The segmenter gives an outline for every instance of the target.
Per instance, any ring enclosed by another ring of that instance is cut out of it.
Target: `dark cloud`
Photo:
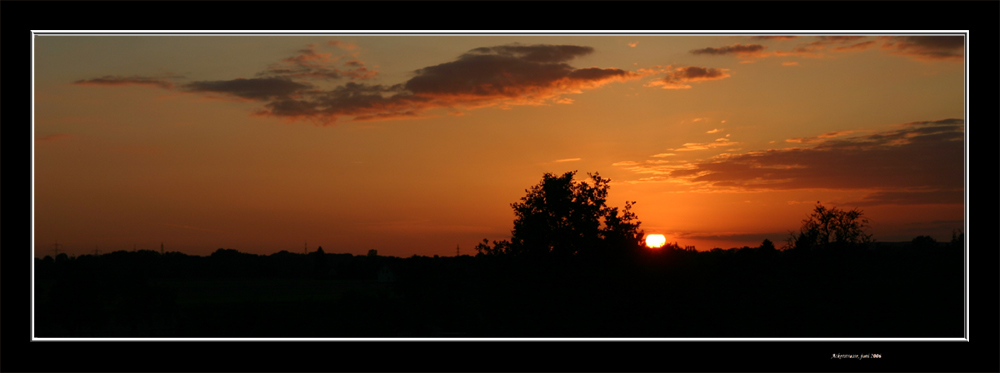
[[[964,127],[959,118],[945,120],[907,123],[902,129],[843,139],[827,139],[810,148],[791,148],[722,156],[708,162],[697,162],[660,169],[652,166],[632,170],[640,173],[669,174],[669,178],[715,187],[751,190],[829,189],[852,190],[875,190],[861,202],[865,205],[883,204],[954,203],[964,187]]]
[[[390,86],[352,82],[330,89],[315,85],[326,80],[346,78],[364,80],[376,77],[378,71],[368,69],[363,61],[356,59],[356,52],[340,67],[334,66],[341,57],[333,57],[331,53],[319,53],[314,43],[257,74],[257,78],[190,82],[179,87],[186,92],[212,93],[265,102],[255,115],[277,117],[289,120],[309,119],[326,124],[335,122],[339,117],[348,116],[360,121],[422,117],[424,111],[437,108],[455,109],[460,107],[465,109],[499,105],[535,104],[549,101],[562,103],[573,102],[559,96],[598,87],[611,82],[635,79],[661,72],[652,70],[635,72],[614,68],[574,68],[566,62],[594,52],[592,47],[568,45],[506,45],[471,49],[452,61],[416,70],[413,77],[404,83]],[[729,75],[718,69],[689,67],[670,72],[672,81],[679,82],[718,79]],[[82,84],[158,84],[162,82],[137,77],[123,78],[106,77],[77,83]],[[331,40],[327,45],[347,50],[358,49],[355,45]]]
[[[833,50],[838,52],[859,51],[868,49],[876,45],[878,43],[873,40],[866,41],[857,43],[851,45],[845,46],[834,47]]]
[[[685,80],[716,79],[723,78],[729,76],[722,69],[699,67],[695,67],[690,67],[679,68],[674,75]]]
[[[951,118],[950,119],[946,119],[934,121],[920,121],[904,123],[898,126],[912,126],[935,125],[960,125],[964,124],[964,119]]]
[[[594,68],[576,69],[562,62],[577,56],[592,53],[592,48],[586,47],[559,45],[541,45],[523,46],[515,45],[473,49],[454,61],[424,68],[416,71],[417,75],[405,83],[406,89],[415,94],[459,101],[478,101],[484,98],[504,98],[551,97],[559,94],[597,86],[613,81],[639,77],[636,73],[614,68]]]
[[[898,37],[888,37],[882,38],[883,42],[881,48],[891,54],[901,55],[920,60],[931,60],[962,61],[964,58],[964,36],[900,36]]]
[[[636,77],[635,73],[615,68],[601,68],[592,67],[588,68],[575,69],[566,76],[568,82],[574,82],[578,84],[578,88],[586,87],[590,84],[602,84],[610,80],[624,80]]]
[[[543,63],[547,63],[566,62],[580,56],[588,55],[594,51],[592,47],[568,45],[503,45],[505,46],[485,47],[471,50],[465,55],[477,55],[475,54],[500,56],[514,58],[528,62]]]
[[[723,47],[711,47],[689,51],[693,54],[724,55],[734,55],[741,58],[760,58],[777,56],[782,57],[788,56],[805,57],[824,57],[823,53],[828,46],[845,44],[865,38],[864,36],[821,36],[816,40],[805,43],[800,43],[790,50],[776,51],[764,51],[768,47],[758,44],[735,44]],[[864,49],[873,45],[874,43],[861,42],[848,47],[838,47],[842,51]],[[779,37],[760,36],[752,38],[765,40],[770,39],[788,40],[794,37]]]
[[[248,79],[240,78],[232,80],[208,81],[197,81],[183,85],[181,88],[187,91],[194,92],[221,93],[254,100],[269,100],[287,97],[313,87],[309,84],[296,82],[288,78],[274,77],[276,78],[256,78]]]
[[[789,51],[775,51],[772,55],[780,56],[814,57],[812,58],[827,57],[824,53],[831,50],[837,52],[858,51],[867,49],[876,45],[875,41],[861,41],[869,36],[850,35],[852,36],[818,36],[816,40],[806,43],[802,43],[793,48]]]
[[[164,79],[152,77],[136,76],[128,76],[126,77],[120,76],[107,75],[99,78],[79,80],[74,82],[73,84],[80,85],[105,85],[110,86],[133,85],[149,85],[156,86],[167,89],[171,89],[174,85],[170,82]]]
[[[745,45],[737,43],[732,45],[717,48],[711,47],[701,49],[691,50],[690,53],[698,55],[698,54],[721,55],[732,54],[748,56],[749,55],[753,55],[763,51],[766,47],[759,44],[751,44]]]
[[[402,84],[389,87],[351,83],[326,92],[312,94],[306,99],[276,101],[266,106],[267,110],[258,114],[290,118],[319,118],[328,123],[340,116],[353,116],[357,120],[375,120],[419,117],[422,111],[434,108],[479,107],[507,103],[525,103],[557,98],[561,94],[592,88],[614,81],[638,78],[639,74],[615,68],[590,68],[576,69],[561,61],[592,52],[592,48],[560,45],[511,45],[473,49],[453,61],[417,70],[414,77]]]
[[[649,86],[660,86],[665,89],[685,89],[692,87],[686,83],[722,79],[729,77],[728,69],[724,69],[701,67],[689,66],[687,67],[678,67],[667,73],[664,78],[649,83]]]
[[[356,120],[376,120],[419,116],[427,109],[463,107],[472,108],[503,104],[535,103],[557,99],[560,95],[597,87],[610,82],[639,78],[640,74],[614,68],[574,68],[563,61],[593,52],[591,47],[556,45],[509,45],[473,49],[452,61],[417,70],[414,77],[402,84],[389,87],[380,85],[348,84],[329,91],[309,93],[304,98],[279,100],[268,104],[259,114],[295,119],[310,118],[329,123],[341,116],[354,116]]]
[[[846,52],[867,50],[881,44],[880,48],[887,53],[905,56],[916,59],[925,60],[940,60],[961,61],[964,57],[964,36],[903,36],[891,37],[887,36],[879,37],[873,40],[864,40],[870,36],[852,35],[848,36],[819,36],[814,41],[800,44],[788,51],[776,51],[770,54],[762,53],[754,57],[781,56],[818,57],[826,57],[825,52]]]
[[[917,47],[929,49],[950,50],[964,49],[964,36],[904,36],[902,37],[895,37],[894,40],[905,43],[913,47]]]
[[[273,101],[265,105],[265,109],[257,112],[258,115],[279,117],[292,120],[305,119],[313,119],[325,123],[333,123],[338,116],[358,116],[368,119],[397,117],[413,111],[413,107],[428,100],[416,97],[409,93],[403,91],[402,85],[388,86],[349,82],[332,90],[311,92],[302,98],[285,98]]]

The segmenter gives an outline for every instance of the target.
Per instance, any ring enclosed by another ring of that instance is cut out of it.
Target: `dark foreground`
[[[506,337],[711,337],[922,338],[963,337],[964,309],[963,249],[952,246],[917,247],[905,246],[846,250],[779,251],[751,248],[697,252],[673,249],[649,250],[625,257],[563,260],[490,257],[405,258],[313,253],[306,255],[283,252],[264,257],[221,249],[209,257],[147,251],[37,260],[35,270],[35,337],[435,337],[439,338]]]

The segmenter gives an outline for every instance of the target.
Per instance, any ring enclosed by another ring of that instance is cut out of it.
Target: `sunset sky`
[[[908,241],[921,234],[946,242],[964,223],[965,41],[961,34],[694,35],[337,35],[89,35],[37,34],[34,38],[34,247],[36,256],[52,255],[54,242],[71,255],[149,248],[206,256],[220,247],[261,254],[323,247],[325,252],[403,256],[472,254],[481,239],[509,239],[514,215],[510,206],[547,173],[596,172],[612,180],[608,204],[620,207],[631,200],[646,233],[662,233],[669,241],[703,250],[758,245],[766,237],[780,246],[820,200],[826,206],[863,209],[877,241]]]

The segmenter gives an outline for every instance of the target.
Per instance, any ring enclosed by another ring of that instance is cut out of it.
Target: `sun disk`
[[[651,234],[646,236],[646,243],[647,247],[652,248],[659,248],[665,245],[666,240],[663,234]]]

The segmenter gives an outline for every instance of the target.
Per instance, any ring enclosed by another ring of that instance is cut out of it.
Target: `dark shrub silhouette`
[[[835,207],[829,209],[818,202],[809,218],[804,220],[798,234],[791,232],[785,248],[803,249],[822,248],[837,248],[856,247],[874,242],[871,235],[864,232],[869,226],[869,220],[864,216],[863,211],[857,209],[847,210],[842,210]]]

